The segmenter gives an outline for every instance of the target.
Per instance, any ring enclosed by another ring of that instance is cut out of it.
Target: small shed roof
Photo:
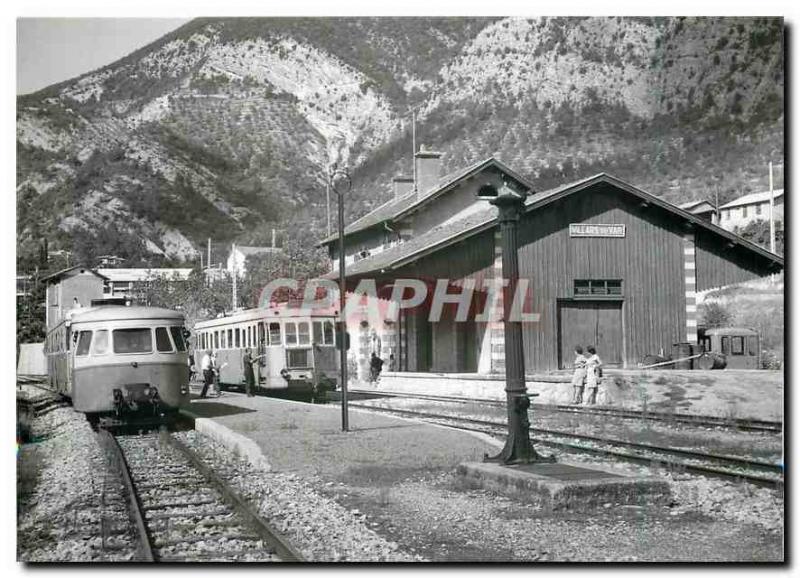
[[[77,272],[77,274],[88,272],[104,280],[108,280],[109,279],[95,270],[85,266],[86,265],[77,265],[63,269],[45,277],[41,280],[51,283],[55,282],[73,272]]]
[[[741,327],[720,327],[706,330],[705,335],[717,335],[721,336],[734,335],[758,335],[757,331],[751,328]]]

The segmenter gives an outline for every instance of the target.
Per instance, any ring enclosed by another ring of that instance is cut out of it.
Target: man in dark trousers
[[[245,352],[243,356],[243,367],[245,380],[246,394],[249,398],[255,396],[255,378],[253,365],[259,361],[263,356],[253,357],[249,349],[245,349]]]
[[[214,376],[212,356],[214,351],[208,351],[203,356],[201,364],[201,369],[203,374],[204,384],[200,397],[205,398],[208,391],[209,387],[213,382]]]
[[[374,350],[371,355],[370,362],[370,382],[376,382],[380,374],[384,362],[381,358],[377,356]]]

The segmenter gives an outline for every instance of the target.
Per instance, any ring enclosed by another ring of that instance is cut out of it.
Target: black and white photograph
[[[15,72],[5,91],[14,110],[16,142],[5,157],[17,201],[4,205],[9,238],[14,219],[16,280],[15,469],[16,518],[6,520],[9,551],[21,573],[79,563],[111,569],[134,564],[329,568],[360,562],[385,568],[477,564],[544,566],[710,565],[787,566],[785,494],[788,332],[784,299],[788,248],[787,77],[793,22],[769,5],[760,16],[590,16],[518,14],[482,16],[449,4],[435,15],[346,13],[263,15],[214,15],[214,9],[173,15],[14,14]]]

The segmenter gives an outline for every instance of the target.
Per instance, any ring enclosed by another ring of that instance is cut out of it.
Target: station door
[[[586,350],[587,345],[593,345],[605,366],[623,366],[622,302],[601,301],[564,301],[559,303],[559,367],[563,369],[571,369],[575,354],[574,347],[580,345]]]

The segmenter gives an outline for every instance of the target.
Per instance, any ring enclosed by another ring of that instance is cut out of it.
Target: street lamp
[[[503,450],[493,458],[485,454],[484,461],[497,461],[505,464],[520,463],[555,463],[555,456],[544,456],[537,453],[530,442],[529,433],[530,425],[527,411],[530,406],[530,394],[526,393],[525,378],[524,355],[521,320],[512,318],[512,304],[519,278],[517,229],[527,191],[519,192],[504,184],[499,191],[494,185],[486,184],[479,189],[478,198],[488,201],[499,209],[498,219],[502,238],[502,276],[508,283],[503,285],[503,318],[505,342],[505,364],[508,425],[508,436]]]
[[[345,318],[345,292],[346,288],[345,279],[344,227],[344,194],[350,191],[352,184],[347,168],[338,169],[335,164],[331,167],[328,177],[329,188],[336,193],[338,204],[339,266],[339,313],[340,317],[339,332],[340,369],[342,393],[342,431],[349,431],[349,426],[347,403],[347,334]]]

